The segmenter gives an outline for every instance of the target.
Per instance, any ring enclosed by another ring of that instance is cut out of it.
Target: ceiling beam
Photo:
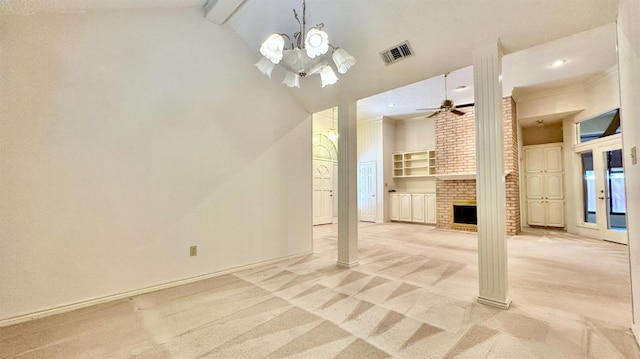
[[[245,0],[209,0],[204,7],[205,17],[208,21],[210,21],[220,25],[224,24],[235,12],[242,4]]]

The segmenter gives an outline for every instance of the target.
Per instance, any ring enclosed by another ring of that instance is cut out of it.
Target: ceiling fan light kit
[[[263,74],[271,78],[271,74],[276,64],[281,65],[286,71],[283,83],[289,87],[300,87],[300,79],[310,75],[316,74],[320,75],[322,87],[334,84],[339,80],[330,64],[332,60],[339,74],[345,74],[357,61],[344,49],[330,45],[327,33],[323,31],[324,24],[321,23],[307,30],[306,25],[306,4],[303,0],[302,22],[294,8],[293,12],[296,20],[300,26],[300,30],[294,33],[293,39],[285,34],[271,34],[260,47],[260,53],[264,56],[255,65]],[[285,36],[291,44],[289,49],[285,43]]]

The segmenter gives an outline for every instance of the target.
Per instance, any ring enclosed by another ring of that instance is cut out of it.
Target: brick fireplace
[[[446,229],[452,229],[451,224],[452,203],[456,200],[461,201],[476,201],[476,187],[475,174],[476,170],[475,127],[474,107],[464,107],[465,116],[458,116],[447,112],[435,116],[436,150],[436,172],[439,177],[436,182],[437,212],[436,227]],[[512,98],[503,98],[504,142],[504,166],[506,175],[505,182],[506,210],[507,214],[506,225],[508,235],[514,235],[520,232],[519,170],[518,161],[517,126],[515,108],[515,104]],[[459,230],[476,231],[473,226],[454,228]]]

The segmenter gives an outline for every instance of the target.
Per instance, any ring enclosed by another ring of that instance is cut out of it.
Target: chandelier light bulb
[[[284,46],[284,40],[282,36],[278,34],[272,34],[261,46],[260,50],[261,54],[275,64],[278,64],[282,58],[283,54]]]
[[[327,66],[324,67],[320,73],[322,85],[323,88],[328,85],[332,85],[336,83],[338,79],[335,73],[331,67],[327,65]]]
[[[327,136],[330,141],[335,142],[338,140],[339,136],[338,132],[333,128],[331,128],[328,132]]]
[[[329,46],[328,36],[327,33],[316,28],[311,28],[307,33],[305,41],[305,48],[308,56],[312,59],[323,54],[327,53]]]
[[[271,78],[271,74],[275,66],[275,64],[270,60],[265,57],[262,57],[255,65],[262,73],[270,78]]]
[[[282,83],[289,87],[295,87],[300,88],[299,82],[301,77],[297,74],[292,72],[287,71],[289,72],[286,72],[284,81]]]
[[[356,62],[355,58],[348,53],[343,48],[337,48],[332,55],[333,60],[340,74],[345,74],[349,68],[353,66]]]

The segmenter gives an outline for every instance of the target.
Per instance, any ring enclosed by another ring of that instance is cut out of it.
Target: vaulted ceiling
[[[442,78],[437,76],[443,73],[466,68],[473,63],[473,49],[499,39],[505,51],[504,82],[509,83],[509,77],[522,76],[521,84],[511,82],[511,86],[534,86],[549,82],[566,80],[570,76],[583,76],[615,65],[615,28],[613,24],[617,15],[617,0],[429,0],[367,0],[307,0],[307,24],[323,23],[332,43],[347,49],[359,62],[332,87],[321,89],[317,76],[305,79],[299,88],[291,92],[311,112],[334,106],[336,97],[343,93],[361,99],[419,81],[433,78],[434,87],[409,89],[425,99],[417,107],[430,107],[438,105],[443,94]],[[256,60],[259,60],[258,47],[270,33],[276,32],[293,34],[299,28],[291,10],[296,8],[300,14],[302,0],[286,0],[272,1],[246,0],[228,23],[256,53]],[[416,55],[387,67],[380,58],[379,52],[408,39]],[[536,62],[556,60],[555,56],[573,61],[574,69],[565,76],[560,72],[544,74],[543,68],[549,64]],[[608,24],[610,28],[599,31],[588,32],[567,41],[557,40]],[[560,41],[548,48],[543,45],[554,40]],[[468,81],[469,77],[461,73],[458,79]],[[284,75],[274,72],[275,82]],[[450,88],[456,88],[454,73]]]
[[[331,0],[307,0],[307,24],[323,23],[333,45],[345,48],[357,59],[357,64],[333,86],[322,89],[317,75],[303,79],[300,89],[291,89],[291,94],[311,113],[334,106],[342,93],[357,99],[373,98],[360,101],[360,118],[374,117],[382,115],[403,118],[415,115],[414,108],[438,106],[444,94],[442,74],[450,71],[449,90],[464,84],[468,90],[448,93],[457,103],[473,102],[472,68],[473,49],[499,39],[505,51],[503,70],[506,95],[515,87],[530,91],[546,86],[582,81],[616,65],[615,44],[615,25],[618,0]],[[292,34],[299,29],[292,10],[297,9],[301,14],[302,0],[232,0],[241,4],[224,26],[230,26],[251,49],[255,49],[255,61],[261,58],[258,50],[263,40],[273,32]],[[0,12],[9,11],[26,14],[41,11],[77,12],[98,9],[156,7],[185,7],[202,8],[207,0],[0,0]],[[389,66],[384,64],[378,53],[408,39],[416,55]],[[566,68],[550,70],[549,65],[555,59],[567,59]],[[271,81],[282,81],[283,73],[276,68]],[[208,0],[210,4],[230,0]],[[246,71],[258,71],[251,67]]]

